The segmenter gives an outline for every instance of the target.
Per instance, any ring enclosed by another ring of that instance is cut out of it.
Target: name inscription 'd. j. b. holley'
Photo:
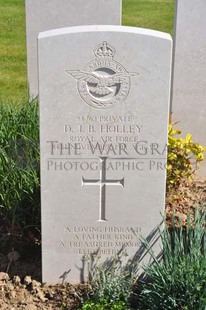
[[[95,60],[88,63],[83,70],[67,70],[68,73],[77,80],[78,91],[83,101],[93,108],[102,109],[108,109],[112,108],[114,104],[122,104],[129,93],[131,84],[130,77],[139,75],[136,73],[130,73],[119,63],[113,60],[115,53],[114,47],[105,41],[94,49]],[[106,165],[107,157],[103,157],[103,155],[109,156],[114,155],[129,155],[129,151],[126,143],[119,142],[123,136],[100,136],[100,142],[94,144],[95,140],[94,135],[89,137],[79,136],[70,136],[70,140],[79,138],[80,142],[74,144],[70,142],[66,144],[60,143],[57,141],[47,141],[51,146],[51,155],[82,155],[85,149],[82,145],[81,140],[86,140],[88,144],[87,150],[90,149],[92,154],[99,155],[100,166],[99,164],[100,176],[96,179],[87,179],[83,177],[81,179],[82,186],[86,185],[99,187],[99,213],[98,222],[103,221],[107,221],[106,216],[106,190],[107,186],[119,186],[124,187],[124,178],[118,179],[107,179],[106,174],[108,167]],[[98,117],[86,116],[78,116],[79,121],[85,121],[86,124],[82,123],[74,128],[67,124],[64,127],[64,132],[70,134],[74,133],[79,134],[83,133],[94,134],[99,132],[101,134],[126,134],[125,139],[129,139],[128,135],[136,135],[140,133],[142,126],[130,124],[133,118],[129,116],[100,116],[98,121]],[[66,170],[70,170],[71,164],[65,161],[63,166],[59,163],[49,160],[48,165],[48,169],[54,166],[56,171],[60,166]],[[124,125],[102,124],[101,121],[106,122],[125,122],[129,124]],[[134,150],[138,153],[139,149],[139,140],[136,136],[137,142],[133,146]],[[100,123],[100,125],[87,124],[92,121],[96,124]],[[112,143],[115,137],[116,145]],[[80,170],[84,165],[79,165]],[[92,165],[87,166],[92,168]],[[152,149],[154,151],[154,144]]]
[[[56,30],[40,34],[39,39],[39,69],[41,144],[41,182],[42,204],[42,239],[43,281],[53,283],[61,281],[63,275],[67,275],[66,281],[75,282],[86,280],[86,272],[84,268],[84,257],[98,252],[103,259],[116,254],[123,247],[131,259],[141,245],[136,235],[149,235],[152,229],[160,223],[164,205],[167,129],[169,98],[171,54],[171,38],[167,35],[152,31],[126,27],[104,26],[88,26]]]

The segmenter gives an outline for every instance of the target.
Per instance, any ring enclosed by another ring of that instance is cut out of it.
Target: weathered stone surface
[[[31,97],[36,97],[38,94],[38,84],[37,61],[37,41],[38,33],[43,31],[70,26],[93,25],[95,24],[100,25],[104,24],[113,25],[119,25],[121,22],[121,0],[48,0],[25,0],[26,10],[27,50],[27,68],[29,92]]]
[[[43,282],[51,283],[68,281],[75,282],[86,280],[86,263],[85,258],[98,251],[102,259],[115,255],[123,246],[131,258],[139,248],[139,239],[133,234],[148,236],[161,220],[160,212],[164,210],[165,196],[166,152],[171,66],[171,38],[167,34],[138,28],[111,26],[88,26],[62,29],[41,33],[39,37],[39,79],[40,101],[41,159],[42,223]]]
[[[182,0],[177,2],[175,41],[173,89],[173,99],[172,103],[173,121],[180,121],[179,127],[182,129],[182,134],[191,133],[193,137],[193,140],[206,146],[206,107],[205,103],[206,99],[206,42],[205,38],[206,20],[206,2],[203,0]],[[206,177],[206,159],[201,166],[201,169],[197,172],[200,177]]]

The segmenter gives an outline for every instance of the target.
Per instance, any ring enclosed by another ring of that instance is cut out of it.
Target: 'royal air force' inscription
[[[65,141],[52,140],[47,142],[49,150],[49,154],[53,156],[81,156],[86,150],[88,155],[109,156],[124,155],[125,157],[143,155],[163,155],[163,158],[166,151],[166,145],[160,147],[154,140],[150,143],[141,137],[144,132],[143,125],[139,124],[135,116],[131,115],[115,116],[110,116],[80,115],[76,117],[76,124],[64,124],[62,130],[65,135]]]
[[[154,141],[149,142],[143,139],[145,127],[138,122],[136,115],[101,115],[97,116],[92,114],[80,115],[76,116],[76,123],[72,122],[72,125],[68,124],[64,124],[62,128],[64,135],[64,141],[54,140],[46,141],[48,149],[48,157],[47,166],[48,170],[63,171],[82,170],[84,171],[89,170],[93,171],[100,169],[99,157],[102,156],[108,157],[106,164],[106,170],[138,171],[151,170],[161,171],[166,169],[166,165],[164,161],[167,145],[160,146]],[[130,161],[127,162],[115,160],[119,156]],[[85,161],[77,159],[87,152]],[[91,162],[91,156],[97,158]],[[109,156],[113,158],[111,162]],[[134,161],[135,157],[139,161]],[[155,158],[158,157],[158,162]]]
[[[65,248],[65,247],[78,254],[86,255],[96,253],[98,249],[98,254],[105,254],[112,255],[117,254],[120,249],[125,249],[125,251],[129,248],[134,248],[140,245],[139,241],[137,237],[141,232],[141,227],[128,228],[130,227],[78,227],[64,227],[64,236],[60,242],[60,246]]]
[[[165,203],[165,177],[167,150],[168,109],[171,71],[171,39],[168,35],[158,32],[130,27],[99,26],[95,25],[54,30],[39,35],[39,83],[41,138],[42,239],[43,280],[48,283],[66,282],[75,283],[88,280],[85,256],[98,255],[101,262],[105,262],[120,251],[126,252],[129,260],[138,255],[141,250],[141,236],[156,242],[156,229],[162,220],[161,216]],[[159,255],[160,245],[159,239],[153,249],[155,254]],[[146,264],[149,258],[144,251],[140,264]]]
[[[85,115],[81,116],[77,116],[76,120],[76,125],[65,124],[63,130],[67,136],[69,144],[79,143],[75,146],[81,150],[88,150],[92,153],[98,153],[102,155],[109,155],[109,153],[115,155],[128,154],[130,147],[130,143],[136,143],[140,140],[140,136],[143,126],[137,123],[137,121],[134,116],[102,116]],[[73,155],[82,155],[77,152]]]

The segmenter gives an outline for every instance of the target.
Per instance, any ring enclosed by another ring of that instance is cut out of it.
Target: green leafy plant
[[[158,260],[150,250],[154,263],[145,267],[146,278],[142,286],[140,297],[140,309],[166,310],[183,309],[194,310],[192,309],[204,310],[206,306],[206,232],[205,228],[206,212],[201,211],[197,211],[193,223],[190,220],[188,215],[187,227],[183,228],[180,221],[178,228],[173,219],[172,229],[165,227],[164,231],[161,233],[161,237],[163,248],[163,254],[161,262]],[[144,245],[149,248],[148,244]]]
[[[92,268],[89,268],[90,272],[90,283],[92,290],[91,299],[90,301],[86,300],[84,303],[84,309],[115,309],[119,310],[123,309],[127,309],[130,302],[130,299],[133,293],[133,285],[135,277],[135,272],[134,272],[137,262],[133,262],[135,266],[130,265],[130,263],[122,265],[122,262],[126,254],[122,251],[115,256],[108,259],[103,263],[98,264],[98,255],[95,263],[92,262]],[[92,303],[92,306],[94,302],[96,308],[89,308]]]
[[[125,302],[121,302],[107,303],[97,303],[92,301],[89,301],[85,302],[82,308],[84,310],[129,310]]]
[[[21,107],[13,107],[0,105],[0,214],[1,228],[3,225],[10,234],[21,234],[32,228],[39,231],[40,223],[40,193],[39,176],[40,172],[39,165],[40,160],[39,155],[39,137],[38,114],[38,106],[36,102],[27,103]]]
[[[168,150],[167,173],[167,185],[168,189],[176,187],[180,185],[183,180],[191,180],[194,175],[196,168],[198,168],[198,163],[202,161],[204,158],[203,152],[206,152],[206,148],[202,146],[198,143],[193,142],[191,134],[186,135],[185,139],[175,136],[181,134],[181,130],[172,128],[175,123],[169,124],[168,139]]]

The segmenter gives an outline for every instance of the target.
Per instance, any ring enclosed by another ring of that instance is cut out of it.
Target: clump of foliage
[[[102,303],[97,302],[97,303],[93,301],[89,301],[85,302],[82,308],[84,310],[129,310],[125,302],[121,302],[105,303],[106,304]]]
[[[20,107],[16,106],[0,105],[0,223],[3,228],[11,234],[22,234],[33,227],[35,230],[40,228],[40,195],[39,172],[40,174],[39,164],[40,160],[39,155],[39,137],[38,114],[38,106],[36,102],[28,102]]]
[[[83,309],[86,310],[88,309],[97,310],[109,309],[114,310],[127,310],[129,306],[130,300],[133,292],[134,276],[133,272],[134,270],[133,266],[126,265],[122,266],[121,254],[123,257],[123,253],[120,251],[119,255],[113,257],[98,265],[98,260],[95,265],[94,264],[90,273],[90,283],[93,291],[91,300],[84,301]]]
[[[181,309],[188,310],[196,309],[200,310],[204,310],[206,305],[206,231],[205,229],[206,213],[197,210],[193,224],[192,224],[188,215],[187,227],[183,228],[180,221],[178,228],[173,220],[172,230],[166,227],[161,234],[161,238],[163,247],[163,254],[161,262],[151,253],[154,259],[154,263],[146,267],[145,270],[147,278],[142,286],[142,290],[140,296],[140,309],[167,310]]]
[[[181,130],[172,128],[174,124],[169,124],[168,141],[168,147],[167,170],[167,187],[168,189],[176,187],[180,185],[182,181],[186,180],[191,180],[195,173],[195,171],[198,167],[198,163],[202,161],[204,158],[203,152],[206,152],[206,148],[202,146],[198,143],[192,142],[192,134],[187,134],[185,138],[186,139],[175,136],[181,134]]]

